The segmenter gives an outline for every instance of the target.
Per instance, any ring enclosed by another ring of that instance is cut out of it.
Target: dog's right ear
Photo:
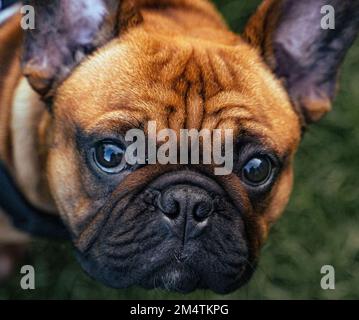
[[[35,29],[24,30],[24,42],[22,60],[23,74],[27,77],[30,84],[42,97],[47,98],[51,97],[55,89],[86,56],[118,35],[121,29],[140,22],[141,18],[138,12],[131,6],[122,4],[121,0],[25,0],[23,5],[31,5],[35,10]]]
[[[303,126],[309,123],[319,120],[325,113],[329,111],[336,92],[337,77],[340,66],[347,52],[354,40],[359,30],[359,0],[264,0],[256,12],[249,21],[242,37],[250,44],[258,49],[264,60],[285,86],[296,110],[302,121]],[[334,29],[323,27],[322,22],[326,12],[330,8],[333,13],[332,19],[335,23]]]

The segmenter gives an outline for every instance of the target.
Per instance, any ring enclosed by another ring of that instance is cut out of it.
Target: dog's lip
[[[211,290],[214,292],[221,294],[226,294],[234,291],[246,284],[249,279],[250,279],[253,272],[248,267],[247,263],[243,264],[238,273],[229,283],[217,283],[207,279],[202,273],[203,271],[198,270],[192,266],[185,263],[177,263],[168,263],[157,268],[155,273],[152,273],[150,277],[145,281],[140,281],[142,287],[149,289],[158,288],[181,293],[189,293],[198,290]]]

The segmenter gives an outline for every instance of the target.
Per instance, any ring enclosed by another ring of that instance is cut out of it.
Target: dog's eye
[[[242,175],[244,182],[252,186],[258,186],[266,183],[272,174],[272,165],[271,161],[268,157],[264,156],[259,156],[251,159],[245,164],[242,170]]]
[[[124,148],[113,142],[109,142],[103,141],[98,143],[95,147],[93,151],[93,157],[96,164],[101,170],[107,173],[118,173],[126,168],[125,157],[125,152]]]

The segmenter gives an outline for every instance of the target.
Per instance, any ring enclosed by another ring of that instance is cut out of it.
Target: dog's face
[[[266,237],[270,225],[278,218],[286,204],[291,190],[293,158],[301,135],[301,123],[323,113],[328,104],[322,103],[322,95],[306,104],[298,93],[289,96],[291,83],[280,82],[262,58],[255,42],[264,42],[258,37],[252,37],[259,18],[254,17],[248,27],[243,40],[225,31],[221,39],[201,39],[155,32],[147,21],[156,16],[150,13],[143,12],[144,21],[121,36],[110,41],[78,66],[53,92],[52,116],[48,131],[52,134],[48,160],[48,174],[51,191],[63,218],[71,232],[81,266],[92,276],[110,286],[122,288],[135,284],[150,288],[159,287],[186,292],[199,288],[207,288],[223,293],[236,289],[250,277],[256,263],[260,247]],[[160,164],[128,165],[122,161],[129,143],[124,138],[129,129],[142,129],[148,138],[148,123],[155,120],[158,131],[166,128],[178,132],[182,129],[232,129],[234,134],[233,171],[227,175],[214,175],[214,165],[174,164]],[[44,87],[27,71],[30,80],[40,93]],[[282,50],[276,62],[279,75],[285,67],[277,64],[286,51]],[[261,17],[267,9],[264,5],[257,15]],[[303,113],[297,108],[307,108]]]
[[[110,285],[123,287],[137,282],[149,287],[156,285],[186,291],[199,287],[209,287],[216,291],[223,292],[238,286],[246,272],[250,271],[260,243],[266,232],[268,223],[276,218],[287,201],[292,181],[292,159],[300,134],[299,121],[289,102],[286,94],[255,53],[248,45],[240,43],[235,47],[207,46],[190,42],[169,44],[167,39],[159,41],[147,35],[134,34],[122,41],[115,40],[80,66],[60,87],[54,103],[54,144],[49,156],[49,172],[53,193],[73,233],[81,263],[88,272]],[[148,121],[156,121],[158,129],[234,129],[235,156],[233,173],[225,176],[216,176],[211,166],[187,165],[160,165],[124,166],[121,161],[125,147],[125,133],[132,128],[143,128],[147,135]],[[150,48],[144,51],[144,44]]]

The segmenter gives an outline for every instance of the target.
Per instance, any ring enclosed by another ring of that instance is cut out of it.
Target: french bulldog
[[[1,161],[27,201],[45,215],[55,215],[61,218],[75,248],[77,258],[83,269],[92,277],[111,287],[122,288],[137,285],[147,288],[158,287],[183,292],[205,287],[218,293],[228,293],[238,288],[250,279],[271,226],[283,212],[291,193],[293,178],[293,159],[303,133],[308,125],[317,121],[330,110],[336,91],[339,68],[359,29],[359,0],[265,0],[249,20],[241,36],[231,32],[216,8],[207,0],[64,0],[60,1],[28,0],[22,4],[34,6],[36,16],[36,29],[21,30],[19,14],[8,20],[0,27],[0,153]],[[123,165],[123,158],[128,145],[124,138],[129,129],[141,129],[147,135],[149,121],[155,122],[158,130],[167,128],[178,132],[182,129],[232,130],[234,137],[233,171],[226,175],[214,175],[212,164],[161,164]],[[335,10],[335,29],[321,27],[323,5],[329,5]]]

